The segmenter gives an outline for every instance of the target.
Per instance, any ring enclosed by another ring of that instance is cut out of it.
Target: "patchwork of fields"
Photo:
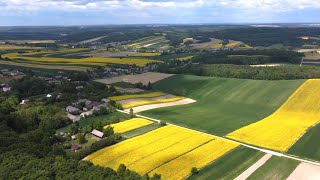
[[[320,89],[320,80],[308,80],[300,86],[277,111],[271,115],[264,119],[255,123],[239,129],[227,135],[227,137],[258,146],[264,147],[270,149],[281,151],[287,151],[290,146],[306,131],[312,126],[320,121],[320,104],[319,106],[320,98],[320,94],[318,93]]]
[[[119,143],[113,146],[103,149],[92,154],[84,159],[99,165],[110,167],[116,170],[120,164],[124,164],[130,169],[135,171],[142,175],[147,173],[151,174],[156,173],[160,173],[164,179],[182,179],[190,174],[192,167],[201,168],[227,153],[238,146],[238,144],[218,139],[213,136],[211,136],[197,132],[169,125],[145,134]],[[170,168],[170,171],[165,169]]]

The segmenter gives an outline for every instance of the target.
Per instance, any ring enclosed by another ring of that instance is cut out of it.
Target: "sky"
[[[98,25],[121,24],[205,24],[254,23],[319,23],[320,11],[320,0],[0,0],[0,26],[34,26],[39,25],[43,26],[52,25]]]

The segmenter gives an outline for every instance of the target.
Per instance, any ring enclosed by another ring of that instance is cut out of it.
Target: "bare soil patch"
[[[136,113],[149,110],[163,107],[168,107],[172,106],[183,105],[190,104],[195,102],[197,101],[189,98],[187,98],[177,101],[165,103],[152,104],[148,105],[139,106],[132,108],[135,113]],[[128,112],[131,110],[129,109],[124,110],[127,112]]]
[[[298,166],[290,175],[287,179],[288,180],[319,180],[320,178],[320,166],[315,165],[307,163],[301,162]]]
[[[147,98],[139,98],[127,99],[119,101],[117,102],[120,103],[121,105],[130,103],[137,102],[145,100],[158,100],[171,98],[176,97],[176,96],[169,94],[167,95],[157,97]]]
[[[153,72],[149,72],[147,73],[132,75],[124,75],[110,78],[100,79],[95,80],[95,81],[107,84],[110,84],[118,82],[124,82],[128,83],[135,84],[140,82],[146,85],[150,82],[153,83],[172,76],[175,74],[169,74]]]

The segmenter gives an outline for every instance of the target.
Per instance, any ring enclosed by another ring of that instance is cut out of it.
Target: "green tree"
[[[196,167],[192,167],[191,172],[192,175],[194,175],[198,174],[198,169]]]
[[[117,172],[118,176],[123,177],[125,174],[127,168],[124,164],[120,164],[117,170]]]
[[[130,109],[130,118],[134,118],[135,116],[134,111],[131,107]]]
[[[83,144],[87,142],[86,137],[85,139],[85,134],[81,133],[78,135],[78,140],[79,144]]]
[[[108,137],[114,134],[114,128],[110,126],[107,126],[107,127],[103,129],[103,131],[104,137]]]

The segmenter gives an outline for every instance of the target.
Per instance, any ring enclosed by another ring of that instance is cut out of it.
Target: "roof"
[[[80,116],[76,116],[68,113],[67,115],[69,119],[71,119],[73,122],[78,121],[80,120]]]
[[[104,137],[103,136],[103,132],[99,131],[95,129],[93,129],[91,133],[91,134],[100,138]]]
[[[68,112],[74,112],[79,111],[79,109],[75,107],[71,106],[67,106],[66,109]]]
[[[81,146],[76,144],[72,144],[74,145],[71,145],[71,150],[74,151],[75,151],[81,148]]]

